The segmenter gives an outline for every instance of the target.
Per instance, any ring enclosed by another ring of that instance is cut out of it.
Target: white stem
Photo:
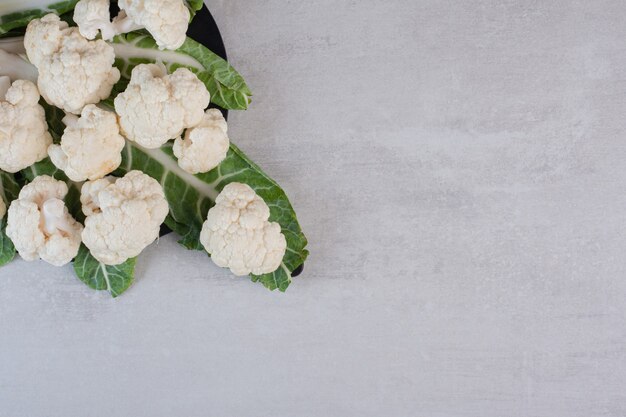
[[[122,34],[145,28],[143,26],[139,25],[135,22],[129,17],[128,17],[126,13],[123,9],[112,21],[114,27],[117,34]]]
[[[79,118],[78,116],[74,115],[75,114],[65,113],[67,114],[63,117],[62,122],[68,127],[72,128],[76,126],[78,122]]]
[[[175,159],[167,154],[161,149],[148,149],[140,146],[133,142],[132,145],[158,162],[164,167],[164,172],[161,182],[166,178],[168,173],[172,173],[180,178],[196,190],[201,195],[215,201],[219,193],[215,188],[201,180],[197,177],[185,171],[180,167]]]
[[[6,97],[6,94],[11,86],[11,81],[9,77],[5,76],[0,76],[0,101],[5,101]]]
[[[13,81],[20,79],[25,80],[29,80],[37,84],[38,75],[38,71],[36,67],[17,55],[9,53],[1,49],[0,50],[0,76],[8,76]]]
[[[112,45],[114,49],[116,57],[126,60],[129,60],[130,58],[145,59],[157,62],[160,61],[168,64],[173,63],[177,63],[184,66],[195,68],[199,70],[204,70],[204,67],[194,58],[188,55],[172,51],[154,49],[150,49],[138,47],[132,44],[127,44],[113,43]]]
[[[42,222],[43,229],[49,236],[59,231],[63,231],[67,233],[72,233],[72,228],[67,220],[65,204],[62,200],[55,198],[51,198],[43,203],[41,210]]]
[[[0,39],[0,49],[13,54],[21,55],[25,55],[26,53],[24,45],[24,37],[12,37],[8,38],[4,38]]]
[[[114,24],[109,21],[105,21],[107,22],[102,22],[98,23],[98,28],[100,29],[101,35],[103,40],[108,41],[112,40],[116,35],[121,34],[114,25]]]

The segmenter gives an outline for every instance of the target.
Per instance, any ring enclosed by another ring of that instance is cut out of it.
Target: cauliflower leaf
[[[252,94],[243,77],[225,60],[201,44],[188,37],[182,46],[177,51],[163,51],[159,50],[155,40],[148,35],[138,32],[133,32],[128,34],[116,36],[113,41],[113,45],[116,56],[116,66],[122,74],[122,78],[114,88],[112,95],[107,101],[111,102],[118,93],[125,90],[133,68],[141,63],[152,63],[160,61],[165,65],[170,73],[181,67],[186,67],[196,74],[200,80],[204,83],[211,95],[211,102],[221,108],[235,110],[246,110],[250,103]]]
[[[4,0],[0,2],[0,37],[14,29],[27,26],[31,20],[45,16],[46,14],[53,13],[60,15],[73,10],[78,0],[67,0],[63,1],[45,0]]]
[[[13,260],[16,254],[16,250],[13,244],[6,234],[6,230],[7,220],[5,215],[0,221],[0,266],[4,266]]]
[[[13,260],[16,252],[14,245],[5,233],[7,222],[6,212],[0,221],[0,266],[3,266]],[[0,171],[0,195],[7,208],[10,202],[17,198],[19,191],[19,186],[13,175],[2,171]]]
[[[199,10],[203,7],[204,3],[204,0],[187,0],[187,4],[192,13],[193,13]]]
[[[171,142],[159,149],[146,149],[127,141],[126,147],[122,154],[122,163],[116,174],[120,176],[132,170],[138,169],[151,176],[161,183],[170,206],[170,213],[165,222],[168,227],[181,236],[179,243],[188,249],[204,250],[199,239],[203,223],[206,219],[208,211],[213,205],[216,197],[226,185],[232,182],[240,182],[248,184],[266,202],[270,209],[270,221],[279,223],[287,241],[287,249],[281,265],[275,272],[259,276],[251,276],[252,281],[261,283],[270,290],[285,291],[291,282],[292,275],[304,262],[308,255],[307,240],[300,227],[295,212],[284,191],[237,147],[232,142],[226,158],[218,167],[207,173],[192,175],[180,168],[173,154]]]
[[[131,286],[134,281],[134,270],[137,258],[132,258],[119,265],[109,266],[98,262],[91,254],[84,244],[81,244],[78,254],[74,260],[74,269],[79,279],[91,288],[95,290],[104,290],[109,292],[114,299],[123,293]]]

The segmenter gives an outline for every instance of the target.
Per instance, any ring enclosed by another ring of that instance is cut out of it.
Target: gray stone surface
[[[589,417],[626,415],[626,257],[626,98],[626,10],[622,1],[452,1],[430,0],[351,1],[223,0],[210,3],[222,31],[232,60],[256,92],[251,110],[231,116],[231,138],[283,185],[292,200],[310,240],[311,255],[304,273],[285,294],[271,293],[212,265],[203,254],[182,251],[170,235],[149,248],[139,261],[137,284],[119,300],[91,292],[73,277],[71,269],[17,261],[0,271],[0,416],[270,416]]]

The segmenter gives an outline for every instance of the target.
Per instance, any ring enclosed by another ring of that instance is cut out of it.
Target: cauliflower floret
[[[173,147],[173,152],[178,159],[178,163],[181,168],[192,174],[207,172],[218,166],[226,157],[229,147],[229,139],[227,135],[227,124],[221,112],[215,108],[207,110],[203,119],[200,124],[186,131],[184,140],[180,137],[175,140]]]
[[[118,16],[111,23],[109,9],[109,0],[81,0],[75,5],[74,20],[78,25],[82,35],[89,39],[94,39],[100,30],[103,40],[111,40],[115,35],[145,28],[151,34],[161,49],[169,49],[174,50],[180,48],[186,39],[186,34],[190,18],[190,13],[183,0],[119,0],[118,5],[121,10]]]
[[[278,223],[268,221],[270,214],[269,206],[248,185],[240,183],[229,183],[217,197],[215,206],[210,209],[200,235],[200,241],[215,263],[221,267],[228,267],[236,275],[241,276],[250,274],[259,275],[273,272],[279,268],[286,250],[286,240]]]
[[[37,177],[29,184],[22,188],[18,198],[12,202],[9,208],[6,233],[23,259],[30,261],[40,258],[53,265],[60,266],[67,264],[77,255],[80,245],[83,226],[70,215],[63,199],[68,192],[67,184],[44,175]]]
[[[162,187],[158,182],[140,171],[131,171],[122,178],[108,177],[83,184],[81,192],[81,201],[86,218],[84,230],[82,234],[83,241],[97,260],[108,265],[117,265],[140,254],[144,248],[158,238],[160,227],[169,211]]]
[[[130,82],[125,91],[117,96],[114,101],[116,111],[119,117],[122,134],[127,138],[146,148],[158,148],[169,140],[180,136],[185,128],[192,127],[200,123],[204,115],[204,109],[209,105],[210,95],[205,86],[191,71],[185,68],[179,68],[169,76],[164,65],[150,64],[140,64],[133,69]]]
[[[63,170],[70,179],[76,182],[99,179],[118,168],[121,162],[121,152],[125,144],[125,140],[119,133],[119,128],[115,113],[109,112],[92,105],[88,105],[83,108],[80,119],[72,115],[66,116],[63,120],[67,126],[61,139],[61,145],[52,144],[48,149],[49,156],[54,165]]]
[[[102,40],[89,41],[82,36],[76,27],[70,27],[53,14],[49,14],[39,19],[35,19],[29,23],[26,32],[24,42],[28,58],[39,70],[38,84],[41,94],[47,102],[71,113],[79,114],[85,105],[97,103],[110,95],[113,86],[120,78],[120,72],[114,65],[115,56],[113,47]]]
[[[184,43],[190,18],[190,13],[183,0],[119,0],[118,4],[120,8],[127,16],[122,13],[116,19],[116,24],[120,27],[127,25],[136,25],[146,28],[156,41],[158,46],[161,48],[174,50],[179,48]],[[133,22],[124,22],[125,19],[129,19]]]
[[[81,0],[76,4],[74,12],[73,19],[76,23],[82,36],[91,40],[95,39],[99,31],[102,31],[102,38],[105,40],[111,40],[117,33],[114,26],[111,22],[110,15],[110,0]]]
[[[100,192],[110,185],[115,183],[117,178],[110,176],[101,179],[84,183],[81,190],[81,198],[82,210],[85,216],[89,216],[103,212],[101,211],[99,197]]]
[[[47,156],[47,148],[52,142],[52,138],[49,133],[44,110],[38,103],[40,96],[36,86],[32,82],[24,80],[17,80],[11,85],[9,77],[0,77],[0,169],[12,173],[22,170],[43,159]]]

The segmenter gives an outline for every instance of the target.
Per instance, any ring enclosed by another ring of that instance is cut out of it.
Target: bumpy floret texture
[[[119,133],[119,128],[115,113],[103,110],[93,105],[86,105],[82,111],[80,119],[73,116],[67,116],[63,119],[67,126],[61,139],[60,145],[50,145],[48,152],[52,162],[59,168],[64,171],[69,178],[74,181],[96,180],[101,178],[118,168],[121,162],[121,152],[125,144],[125,140]]]
[[[114,102],[116,111],[119,116],[122,135],[146,148],[158,148],[169,140],[180,136],[185,128],[192,127],[200,123],[204,115],[204,109],[209,105],[210,95],[205,86],[191,71],[185,68],[179,68],[170,76],[163,65],[151,64],[140,64],[133,69],[128,87],[116,97]]]
[[[146,28],[156,41],[159,47],[165,49],[177,49],[184,43],[190,18],[190,13],[183,0],[119,0],[118,5],[136,25]]]
[[[38,103],[40,96],[36,86],[31,81],[17,80],[6,91],[0,91],[0,169],[12,173],[19,171],[47,157],[47,148],[52,142],[52,138],[49,133],[44,110]],[[10,82],[7,77],[0,77],[0,84],[4,85],[0,90],[4,90]]]
[[[185,132],[184,141],[181,137],[176,139],[173,146],[173,151],[178,160],[179,167],[192,174],[208,172],[216,167],[226,158],[229,147],[229,139],[227,135],[227,124],[221,112],[216,109],[208,109],[199,125],[189,129]]]
[[[39,70],[38,84],[41,94],[47,102],[71,113],[79,114],[86,104],[95,104],[109,96],[113,86],[120,78],[120,72],[114,65],[115,56],[113,47],[102,40],[90,41],[84,38],[76,27],[71,28],[56,15],[50,14],[39,19],[35,19],[28,24],[24,42],[28,58]]]
[[[286,240],[278,223],[268,221],[270,214],[269,206],[248,185],[240,183],[231,183],[226,186],[216,199],[216,205],[210,209],[200,235],[200,241],[215,263],[221,267],[227,267],[236,275],[241,276],[250,274],[259,275],[273,272],[280,267],[286,248]]]
[[[131,171],[122,178],[108,177],[84,184],[81,191],[81,201],[86,218],[84,230],[82,234],[83,241],[97,260],[108,265],[117,265],[140,254],[144,248],[158,238],[160,227],[168,213],[168,205],[161,185],[154,179],[139,171]]]
[[[44,175],[37,177],[29,184],[22,188],[17,199],[12,202],[9,208],[6,233],[23,259],[30,261],[40,258],[53,265],[60,266],[67,264],[77,255],[80,245],[83,226],[70,215],[63,200],[68,192],[67,184]]]

